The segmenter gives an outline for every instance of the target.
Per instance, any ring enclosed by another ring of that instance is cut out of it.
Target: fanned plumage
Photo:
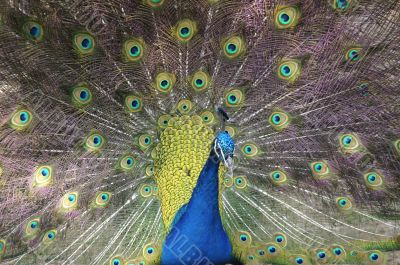
[[[396,0],[286,0],[198,0],[118,0],[106,1],[0,0],[0,264],[109,264],[114,265],[175,264],[397,264],[400,258],[396,251],[400,250],[400,121],[400,3]]]

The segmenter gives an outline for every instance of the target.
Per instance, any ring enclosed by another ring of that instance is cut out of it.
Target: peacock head
[[[223,131],[219,132],[213,143],[213,148],[211,152],[215,156],[217,161],[219,162],[223,161],[226,164],[229,159],[230,161],[233,157],[234,152],[235,148],[235,144],[234,141],[227,131]]]

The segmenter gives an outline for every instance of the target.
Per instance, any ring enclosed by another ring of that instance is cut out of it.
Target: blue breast
[[[222,224],[219,210],[218,197],[219,192],[218,177],[219,161],[216,161],[215,155],[212,151],[207,161],[201,172],[196,186],[189,202],[184,206],[180,210],[176,215],[171,230],[166,239],[163,246],[161,260],[161,265],[173,265],[210,264],[210,262],[215,265],[222,264],[234,263],[232,255],[232,246]]]

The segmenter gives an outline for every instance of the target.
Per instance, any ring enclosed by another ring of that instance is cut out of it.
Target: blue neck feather
[[[209,157],[201,172],[196,186],[189,202],[180,209],[176,215],[171,230],[164,243],[161,259],[161,265],[174,265],[211,264],[224,264],[233,263],[232,252],[232,247],[228,237],[223,227],[219,210],[219,183],[218,179],[219,161],[215,161],[216,155],[212,151]]]

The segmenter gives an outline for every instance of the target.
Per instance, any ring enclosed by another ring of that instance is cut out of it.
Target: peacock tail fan
[[[133,0],[89,1],[73,0],[0,0],[0,264],[156,265],[253,264],[395,264],[400,258],[400,60],[400,2],[396,0]]]

